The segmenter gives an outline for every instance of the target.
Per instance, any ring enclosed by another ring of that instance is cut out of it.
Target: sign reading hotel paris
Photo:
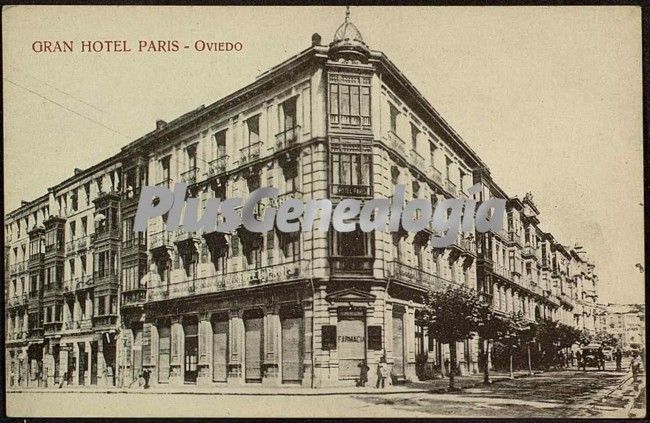
[[[375,7],[15,6],[3,8],[5,380],[8,417],[583,417],[645,417],[645,356],[643,142],[640,7]]]

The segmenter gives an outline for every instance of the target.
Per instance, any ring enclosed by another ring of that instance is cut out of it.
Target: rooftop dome
[[[345,20],[336,31],[333,40],[330,44],[331,52],[335,55],[337,55],[354,60],[355,58],[357,60],[366,58],[369,53],[369,49],[357,27],[349,19],[350,12],[349,5],[346,9],[346,13]]]

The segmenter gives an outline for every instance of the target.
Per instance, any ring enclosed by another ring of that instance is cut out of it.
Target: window
[[[413,124],[411,124],[411,146],[413,150],[417,151],[417,143],[418,137],[420,133],[419,129]]]
[[[297,121],[296,118],[296,109],[297,97],[293,97],[280,104],[279,111],[279,128],[281,133],[285,133],[293,130],[296,126]]]
[[[331,74],[330,81],[334,80],[330,85],[330,123],[335,126],[347,125],[345,126],[370,127],[370,77],[341,75]]]
[[[87,226],[88,228],[87,221],[87,217],[82,217],[81,220],[81,231],[79,235],[82,238],[86,236],[87,236]]]
[[[74,239],[76,239],[76,223],[75,221],[71,221],[69,224],[70,230],[71,240]]]
[[[434,143],[430,142],[429,144],[429,148],[430,160],[432,166],[435,166],[435,155],[437,147],[436,147]]]
[[[279,238],[280,240],[280,246],[282,250],[284,256],[286,260],[290,262],[300,260],[300,231],[290,233],[282,233]]]
[[[337,330],[336,332],[337,327],[333,325],[325,325],[321,327],[322,349],[326,351],[336,350],[337,342],[336,344],[337,334]]]
[[[372,233],[364,233],[358,226],[355,231],[349,232],[341,232],[335,231],[333,239],[334,254],[338,256],[347,257],[372,257],[374,254],[371,247]]]
[[[371,157],[369,154],[358,154],[332,153],[332,166],[334,190],[334,195],[370,195]]]
[[[226,130],[221,130],[223,131],[216,132],[214,136],[217,149],[217,158],[223,157],[226,156]]]
[[[162,182],[165,183],[170,181],[171,179],[170,159],[171,157],[170,156],[166,156],[160,160],[161,169],[162,173]]]
[[[284,177],[285,177],[286,193],[294,193],[298,191],[298,169],[296,165],[290,166],[283,169]],[[268,185],[271,186],[273,185]]]
[[[260,136],[259,129],[259,114],[246,120],[248,131],[248,146],[255,144],[260,141],[259,134]]]
[[[78,193],[75,191],[74,190],[71,194],[71,205],[72,211],[77,211],[78,209]]]
[[[399,114],[399,110],[393,105],[389,103],[390,123],[390,130],[395,133],[397,133],[398,118]]]
[[[193,145],[187,147],[186,151],[188,160],[188,169],[191,170],[195,170],[197,167],[197,144],[193,144]]]
[[[450,180],[451,178],[451,166],[453,162],[450,158],[446,157],[446,174],[447,180]]]

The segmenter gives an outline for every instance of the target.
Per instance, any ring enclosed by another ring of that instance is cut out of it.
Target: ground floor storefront
[[[144,371],[151,385],[208,385],[231,384],[291,385],[312,387],[359,384],[364,363],[369,369],[367,373],[368,384],[376,384],[380,359],[384,357],[389,365],[392,383],[429,379],[449,373],[449,347],[429,337],[425,328],[417,322],[420,292],[378,280],[340,280],[316,281],[304,280],[203,297],[166,300],[148,303],[141,309],[123,315],[123,327],[117,341],[118,353],[119,385],[130,386]],[[457,344],[457,374],[478,373],[478,339]]]

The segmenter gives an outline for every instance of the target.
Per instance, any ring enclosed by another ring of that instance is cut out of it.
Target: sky
[[[540,213],[541,227],[565,245],[582,244],[596,264],[600,280],[599,302],[644,303],[644,276],[635,265],[644,262],[641,23],[639,7],[351,7],[351,18],[370,47],[384,52],[488,165],[495,180],[511,196],[532,192]],[[11,6],[3,9],[4,166],[5,210],[9,211],[45,193],[48,187],[72,175],[75,168],[86,168],[119,151],[127,143],[154,129],[156,119],[170,120],[203,104],[207,105],[253,81],[257,75],[310,46],[312,33],[319,33],[327,44],[346,14],[344,7],[70,7]],[[79,51],[83,40],[126,40],[131,53],[88,53]],[[34,53],[34,41],[74,40],[74,53]],[[193,48],[196,40],[243,43],[240,52],[199,52]],[[137,52],[139,41],[178,40],[180,52]]]

